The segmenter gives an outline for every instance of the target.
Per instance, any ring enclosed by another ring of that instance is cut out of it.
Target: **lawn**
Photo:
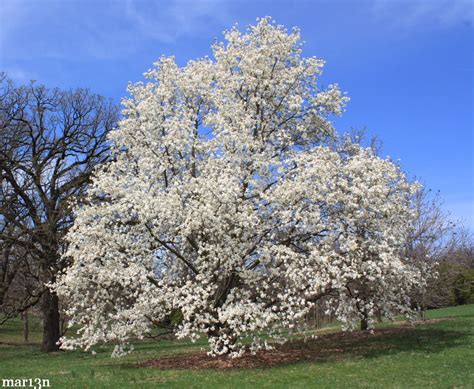
[[[38,343],[23,345],[21,338],[21,322],[14,322],[0,327],[0,378],[49,378],[52,388],[101,388],[204,387],[208,388],[245,387],[389,388],[474,388],[474,304],[428,311],[428,319],[450,318],[447,320],[430,320],[426,323],[410,327],[395,328],[379,335],[362,336],[358,332],[349,336],[323,335],[313,344],[309,343],[307,356],[298,362],[286,363],[277,366],[228,369],[165,369],[143,366],[143,362],[181,353],[187,354],[197,352],[205,343],[194,344],[174,341],[148,342],[137,344],[133,354],[117,359],[110,358],[110,348],[99,350],[96,355],[79,351],[71,352],[60,352],[47,355],[40,352]],[[35,342],[39,341],[39,326],[33,324],[31,339]]]

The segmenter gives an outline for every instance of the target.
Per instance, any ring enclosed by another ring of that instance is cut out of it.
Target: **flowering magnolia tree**
[[[61,340],[63,348],[83,347],[87,349],[100,342],[115,341],[122,345],[132,338],[149,335],[157,325],[171,328],[178,338],[207,336],[211,355],[243,353],[242,337],[253,336],[252,351],[266,345],[257,335],[294,327],[315,303],[323,299],[347,327],[364,317],[371,323],[373,315],[409,311],[408,291],[422,282],[417,272],[400,254],[413,216],[410,199],[417,186],[409,184],[397,166],[358,146],[328,147],[335,134],[329,118],[341,114],[347,99],[334,84],[320,90],[317,84],[324,62],[317,58],[302,58],[299,31],[288,32],[265,17],[244,34],[234,28],[225,33],[225,42],[213,45],[214,58],[191,61],[184,67],[178,67],[172,58],[161,58],[147,74],[148,82],[130,86],[131,97],[124,101],[124,118],[111,137],[117,158],[97,172],[86,203],[76,207],[76,221],[67,238],[69,245],[66,255],[74,262],[55,285],[56,292],[68,302],[72,323],[80,326],[79,337]]]

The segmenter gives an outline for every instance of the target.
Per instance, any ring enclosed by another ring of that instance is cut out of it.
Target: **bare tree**
[[[423,189],[416,194],[415,200],[417,216],[417,223],[407,243],[407,255],[422,269],[428,270],[427,277],[428,286],[422,294],[415,292],[412,297],[414,304],[418,305],[422,313],[428,308],[443,307],[455,303],[453,294],[457,288],[456,283],[464,271],[472,265],[473,257],[472,235],[468,231],[451,219],[450,214],[443,210],[443,203],[438,192],[433,194],[429,189]]]
[[[17,87],[3,74],[0,79],[0,222],[1,278],[0,294],[2,307],[21,312],[40,299],[43,319],[43,340],[42,349],[47,352],[56,350],[60,332],[59,302],[57,297],[44,285],[55,280],[57,273],[68,265],[61,257],[63,248],[62,238],[72,221],[70,201],[83,195],[95,166],[109,159],[109,148],[106,135],[115,125],[119,112],[112,103],[85,89],[66,91],[46,88],[33,82],[26,86]],[[11,303],[12,289],[16,289],[17,301]]]

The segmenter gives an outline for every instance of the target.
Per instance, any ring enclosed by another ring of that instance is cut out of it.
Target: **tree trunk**
[[[360,329],[363,330],[367,330],[368,328],[368,323],[367,318],[366,320],[365,318],[361,320],[360,325]]]
[[[42,297],[43,332],[42,352],[50,352],[59,350],[57,343],[60,337],[60,321],[58,297],[47,288]]]
[[[363,318],[361,320],[360,325],[360,329],[364,331],[368,329],[368,314],[366,310],[364,310],[363,314]]]
[[[27,343],[28,343],[29,339],[29,325],[28,310],[26,309],[23,313],[23,328],[24,342]]]

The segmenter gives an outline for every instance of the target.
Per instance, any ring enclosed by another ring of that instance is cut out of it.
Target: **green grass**
[[[211,388],[244,387],[358,388],[474,388],[474,305],[466,305],[427,312],[429,318],[451,317],[453,319],[430,324],[419,325],[407,331],[360,340],[356,337],[344,346],[344,352],[324,353],[324,357],[311,361],[270,368],[223,370],[164,370],[136,366],[137,362],[177,353],[183,353],[199,349],[204,343],[196,344],[169,341],[141,343],[135,346],[136,352],[124,358],[110,359],[110,348],[99,350],[96,356],[81,351],[52,353],[47,355],[40,352],[38,344],[22,345],[21,322],[17,321],[0,327],[0,378],[49,378],[52,388],[107,388],[202,387]],[[39,340],[39,325],[33,323],[31,338],[34,342]]]

